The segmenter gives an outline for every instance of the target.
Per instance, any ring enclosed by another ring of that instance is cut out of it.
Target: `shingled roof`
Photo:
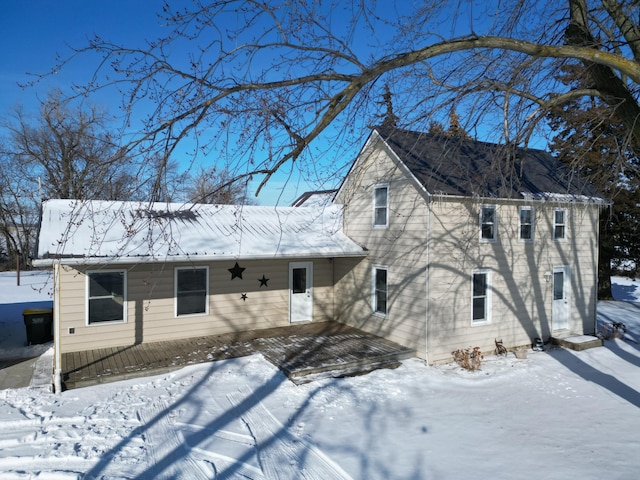
[[[545,151],[483,142],[470,139],[384,127],[376,127],[375,131],[405,165],[420,184],[431,194],[519,199],[526,198],[603,202],[602,196],[587,182],[581,179],[558,160]]]

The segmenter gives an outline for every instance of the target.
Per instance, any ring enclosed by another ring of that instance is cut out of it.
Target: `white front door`
[[[571,274],[569,266],[554,266],[553,273],[553,301],[552,314],[553,330],[563,330],[569,328],[570,304],[570,276]]]
[[[290,322],[312,321],[313,299],[313,279],[312,262],[293,262],[289,264],[290,305]]]

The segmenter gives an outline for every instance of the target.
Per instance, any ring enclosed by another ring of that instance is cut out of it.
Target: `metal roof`
[[[241,259],[307,258],[365,256],[367,252],[343,233],[341,207],[334,205],[316,209],[306,208],[133,202],[60,200],[47,200],[43,205],[36,265],[45,265],[58,261],[67,264],[135,263],[149,261],[201,261]]]

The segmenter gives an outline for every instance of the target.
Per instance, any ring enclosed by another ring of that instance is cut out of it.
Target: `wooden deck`
[[[270,329],[135,345],[127,347],[110,348],[62,354],[62,376],[65,388],[76,388],[101,383],[164,373],[189,365],[251,355],[259,353],[281,370],[295,383],[299,384],[325,377],[337,377],[365,373],[378,368],[388,368],[397,366],[401,360],[415,356],[415,351],[357,329],[333,322],[320,323],[310,323]]]

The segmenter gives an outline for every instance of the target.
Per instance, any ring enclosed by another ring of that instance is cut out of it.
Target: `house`
[[[62,353],[281,326],[304,321],[325,321],[333,319],[333,260],[342,256],[355,257],[366,255],[366,251],[342,233],[341,209],[336,206],[311,211],[307,208],[124,202],[98,201],[50,200],[43,203],[37,266],[54,265],[54,319],[57,334],[56,345]]]
[[[577,178],[546,152],[485,143],[467,139],[388,128],[375,128],[340,186],[335,201],[344,205],[344,233],[368,250],[366,258],[341,259],[335,263],[336,320],[378,334],[416,350],[418,356],[432,362],[449,361],[453,350],[478,345],[482,351],[494,351],[496,338],[511,347],[531,345],[533,339],[595,332],[599,211],[605,202],[590,185]]]
[[[281,207],[237,206],[58,200],[44,202],[36,266],[54,265],[56,344],[59,353],[288,325],[297,322],[334,320],[374,333],[411,348],[429,362],[449,361],[453,350],[475,345],[492,352],[496,338],[508,346],[530,345],[533,339],[595,331],[598,216],[604,202],[589,185],[579,180],[547,153],[403,130],[374,128],[329,206]]]

